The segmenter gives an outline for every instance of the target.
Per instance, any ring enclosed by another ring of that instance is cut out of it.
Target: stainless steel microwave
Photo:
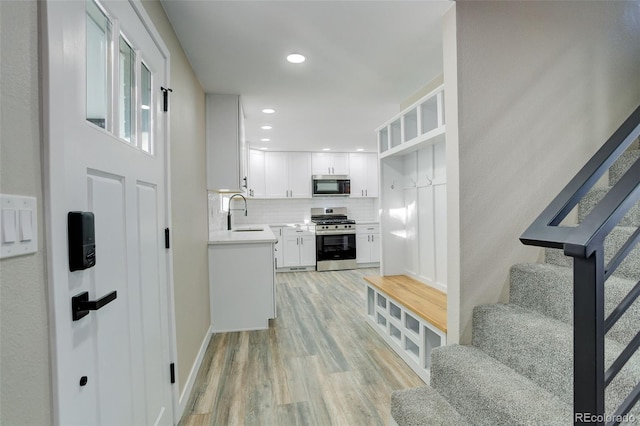
[[[312,193],[313,197],[340,196],[350,196],[350,180],[348,176],[344,175],[312,175]]]

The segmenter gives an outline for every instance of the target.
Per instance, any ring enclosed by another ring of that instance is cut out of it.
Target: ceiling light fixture
[[[268,130],[272,129],[272,126],[268,125],[264,125],[260,127],[262,128],[260,129],[266,130]]]
[[[323,151],[329,151],[332,149],[330,148],[323,148]]]
[[[355,151],[361,152],[365,150],[363,148],[359,148]]]
[[[270,140],[270,138],[261,138],[261,141],[265,142],[269,142]]]
[[[265,147],[262,147],[259,149],[263,150],[267,150],[269,148]]]
[[[270,108],[266,108],[261,111],[266,114],[271,114],[275,113],[275,109]]]
[[[298,64],[303,62],[306,60],[305,56],[302,55],[297,53],[293,53],[287,56],[287,60],[291,63]]]

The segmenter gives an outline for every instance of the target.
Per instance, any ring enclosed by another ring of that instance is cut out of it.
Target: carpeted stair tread
[[[572,342],[573,328],[569,325],[536,312],[513,305],[499,304],[477,306],[473,311],[473,345],[556,396],[568,404],[572,404],[573,384],[573,347]],[[640,354],[636,354],[606,389],[606,412],[613,413],[640,380]],[[612,339],[605,339],[605,364],[608,368],[625,347]]]
[[[573,270],[569,268],[548,264],[518,264],[511,267],[510,276],[510,303],[532,310],[569,324],[573,322]],[[608,337],[626,345],[637,333],[637,326],[640,322],[640,297],[632,305],[629,309],[607,334]],[[628,293],[638,281],[612,276],[607,281],[605,285],[605,314],[608,315]]]
[[[640,150],[634,149],[635,150],[630,150],[621,155],[615,163],[610,167],[609,172],[609,185],[611,186],[615,185],[624,174],[631,166],[636,161],[640,158]]]
[[[399,426],[461,426],[469,424],[437,391],[429,386],[407,389],[394,391],[391,395],[391,414],[393,418]]]
[[[571,406],[525,377],[476,348],[469,346],[452,345],[433,349],[431,361],[431,385],[448,401],[450,405],[470,423],[476,425],[520,425],[525,424],[564,425],[571,424],[572,414]]]
[[[605,240],[605,266],[611,259],[633,234],[637,228],[625,226],[619,226],[614,228],[610,234]],[[614,275],[638,281],[640,278],[640,245],[638,245],[619,266],[614,273]],[[547,248],[545,251],[545,262],[551,264],[568,267],[572,267],[573,263],[573,258],[564,255],[562,249],[553,249]]]

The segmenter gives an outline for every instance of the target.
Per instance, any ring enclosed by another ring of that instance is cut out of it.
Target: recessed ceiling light
[[[268,130],[272,129],[272,126],[268,125],[264,125],[260,127],[262,128],[260,129],[266,130]]]
[[[261,111],[266,114],[271,114],[275,113],[275,109],[270,108],[266,108]]]
[[[263,150],[267,150],[269,148],[265,147],[262,147],[259,149]]]
[[[270,138],[262,138],[261,141],[265,142],[269,142],[270,140]]]
[[[363,148],[359,148],[355,151],[361,152],[365,150]]]
[[[287,60],[292,63],[297,64],[304,62],[306,60],[305,56],[302,55],[297,53],[293,53],[287,56]]]
[[[329,151],[332,149],[328,148],[323,148],[323,151]]]

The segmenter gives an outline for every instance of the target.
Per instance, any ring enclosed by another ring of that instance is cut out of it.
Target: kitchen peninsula
[[[268,225],[252,225],[229,230],[212,231],[209,235],[209,247],[208,251],[211,318],[213,332],[225,332],[264,329],[269,327],[268,320],[276,317],[275,294],[275,273],[274,244],[278,241]]]

